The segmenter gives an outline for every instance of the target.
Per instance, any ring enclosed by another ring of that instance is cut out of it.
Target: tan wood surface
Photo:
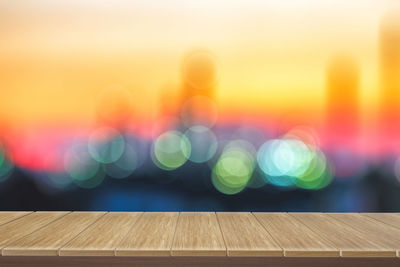
[[[0,249],[11,243],[31,233],[68,214],[70,212],[35,212],[0,226]],[[2,250],[2,254],[4,253],[3,248]]]
[[[72,212],[0,212],[0,248],[2,252],[1,258],[8,256],[71,256],[61,258],[70,258],[86,256],[104,257],[115,256],[127,256],[140,258],[144,256],[159,256],[163,258],[226,258],[217,256],[254,257],[317,258],[349,258],[392,257],[395,261],[400,249],[400,241],[399,214],[369,214],[297,213],[242,213],[186,212],[178,213],[160,212],[140,213]]]
[[[323,238],[328,240],[338,248],[339,248],[343,257],[395,257],[396,253],[395,249],[391,247],[382,245],[368,239],[366,235],[360,232],[340,221],[334,219],[327,214],[315,213],[290,213],[290,215],[297,219],[316,233]]]
[[[360,215],[365,216],[384,223],[400,229],[400,213],[363,213]]]
[[[282,248],[284,251],[284,256],[291,257],[340,257],[340,251],[330,242],[315,233],[303,224],[296,220],[286,213],[253,213],[259,221],[272,236]]]
[[[212,212],[201,212],[197,213],[191,212],[184,212],[180,214],[177,225],[174,239],[171,250],[171,254],[174,256],[226,256],[226,249],[222,235],[216,215]]]
[[[228,213],[217,213],[217,215],[223,235],[227,249],[228,256],[283,256],[283,250],[251,213]]]
[[[372,241],[383,246],[393,248],[398,252],[400,249],[400,229],[387,225],[381,222],[359,214],[339,213],[329,213],[328,215],[348,225],[363,234],[367,239]]]
[[[101,212],[74,212],[66,215],[58,220],[56,220],[44,227],[6,246],[3,250],[3,255],[8,255],[19,256],[17,255],[35,256],[39,255],[44,256],[53,256],[58,255],[58,251],[61,246],[65,244],[102,216],[105,214]]]
[[[0,226],[4,224],[14,220],[21,217],[25,216],[33,212],[0,212]]]
[[[118,212],[114,213],[108,213],[87,229],[79,234],[78,236],[60,249],[60,256],[115,256],[115,249],[127,234],[128,232],[134,225],[137,220],[142,214],[141,212],[133,212],[129,213],[123,212]]]
[[[143,214],[138,220],[121,243],[118,246],[115,251],[117,256],[170,256],[170,252],[179,215],[177,212],[149,212]]]

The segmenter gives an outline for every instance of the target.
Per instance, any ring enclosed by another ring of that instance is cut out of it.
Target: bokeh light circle
[[[307,189],[312,189],[316,190],[321,189],[327,186],[331,181],[333,177],[333,173],[331,168],[328,163],[324,154],[320,150],[316,150],[315,155],[307,171],[303,175],[299,176],[296,182],[296,186],[300,188]]]
[[[125,148],[125,144],[124,137],[116,130],[112,128],[108,127],[101,127],[94,131],[90,136],[88,143],[88,149],[90,154],[94,159],[100,163],[104,163],[106,164],[111,163],[116,161],[120,158],[123,153]]]
[[[14,169],[14,165],[12,161],[12,160],[9,159],[2,148],[0,148],[0,182],[3,182],[7,180],[11,175]]]
[[[191,146],[191,153],[188,159],[193,162],[197,163],[201,163],[206,162],[212,158],[217,151],[218,145],[217,139],[215,135],[211,130],[204,126],[194,126],[188,129],[184,134],[189,141]]]
[[[194,88],[196,89],[203,90],[207,89],[216,85],[219,79],[220,73],[220,65],[215,55],[205,50],[197,50],[186,56],[183,65],[183,75],[184,81]]]
[[[137,153],[131,145],[127,144],[126,145],[124,152],[118,160],[112,163],[104,165],[104,167],[106,174],[113,178],[121,179],[124,178],[128,177],[130,175],[135,171],[139,164],[138,154]]]
[[[183,165],[191,155],[191,146],[189,141],[186,136],[181,133],[177,131],[168,131],[159,136],[154,143],[152,148],[153,158],[154,163],[159,167],[166,170],[172,170],[177,168]]]
[[[100,163],[93,159],[89,153],[87,145],[83,144],[75,144],[68,149],[65,155],[64,160],[64,167],[66,171],[69,175],[75,184],[76,184],[80,187],[87,188],[93,188],[100,184],[103,180],[105,175],[103,170],[100,167]]]
[[[308,168],[313,156],[312,152],[304,143],[299,140],[291,139],[284,140],[274,140],[265,142],[259,150],[258,157],[258,162],[260,167],[267,175],[276,176],[291,176],[296,177],[303,174]]]
[[[249,181],[253,174],[255,165],[255,160],[251,153],[241,146],[239,144],[242,142],[234,142],[227,145],[214,167],[212,171],[212,182],[216,189],[222,193],[231,195],[238,193],[245,189]]]

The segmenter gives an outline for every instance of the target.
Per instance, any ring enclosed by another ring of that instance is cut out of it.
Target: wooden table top
[[[2,256],[165,256],[178,257],[198,256],[219,257],[223,256],[286,257],[399,257],[400,243],[400,213],[271,213],[195,212],[21,212],[0,212],[0,247]]]

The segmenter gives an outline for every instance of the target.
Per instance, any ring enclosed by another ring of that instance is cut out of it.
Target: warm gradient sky
[[[54,123],[85,124],[93,119],[97,98],[104,88],[114,84],[125,86],[131,93],[136,117],[149,120],[157,116],[161,95],[172,102],[178,97],[181,80],[181,64],[184,54],[195,48],[206,48],[218,57],[221,68],[221,76],[216,95],[221,114],[252,114],[256,116],[294,114],[318,120],[325,105],[325,73],[331,58],[339,53],[350,55],[359,65],[361,77],[360,86],[360,103],[364,120],[376,109],[379,77],[378,64],[378,30],[382,15],[399,1],[367,0],[339,0],[210,1],[91,1],[87,0],[59,1],[10,1],[0,1],[0,121],[24,127],[28,125]]]

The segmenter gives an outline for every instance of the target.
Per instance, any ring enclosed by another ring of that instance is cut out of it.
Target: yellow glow
[[[193,49],[206,48],[217,56],[221,65],[221,76],[216,91],[216,98],[222,114],[232,111],[254,113],[267,113],[279,116],[294,110],[303,110],[305,116],[312,114],[314,119],[318,119],[318,112],[324,109],[325,66],[333,54],[343,51],[352,55],[359,63],[362,73],[360,80],[360,100],[364,116],[376,108],[378,76],[378,27],[382,14],[393,7],[396,1],[347,1],[321,0],[290,1],[161,1],[15,1],[9,0],[0,2],[0,117],[2,122],[23,125],[58,122],[88,123],[96,119],[96,97],[109,85],[120,84],[133,94],[133,116],[147,121],[159,115],[159,99],[166,84],[173,95],[179,95],[181,84],[181,64],[185,54]]]

